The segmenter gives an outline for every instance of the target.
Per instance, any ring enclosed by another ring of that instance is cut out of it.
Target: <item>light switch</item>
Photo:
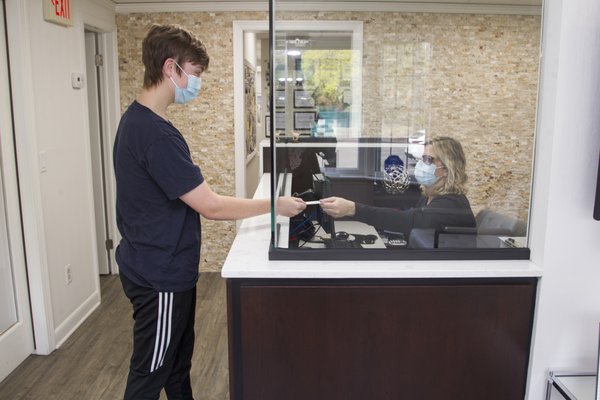
[[[71,77],[72,79],[72,87],[76,89],[81,89],[83,86],[83,74],[79,73],[72,73]]]

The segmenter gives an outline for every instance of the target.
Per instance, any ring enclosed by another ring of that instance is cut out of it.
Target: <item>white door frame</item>
[[[244,32],[261,32],[268,31],[268,21],[233,21],[233,66],[234,98],[234,138],[235,192],[236,197],[246,197],[246,169],[244,121],[244,88],[243,77],[244,55]]]
[[[11,98],[8,90],[2,90],[0,94],[0,173],[0,197],[0,218],[6,221],[6,232],[4,226],[0,226],[1,246],[6,246],[7,253],[1,262],[9,262],[9,268],[12,272],[16,309],[16,322],[5,332],[0,335],[0,353],[2,357],[0,364],[0,382],[34,351],[33,327],[32,326],[27,279],[22,227],[16,161],[14,151],[14,134],[11,111]],[[0,87],[9,88],[9,71],[6,62],[7,58],[6,40],[4,26],[4,9],[2,0],[0,4],[0,60]]]
[[[104,95],[107,91],[103,74],[104,64],[96,65],[96,55],[104,56],[105,52],[102,39],[105,34],[89,27],[85,27],[84,39],[85,43],[86,67],[86,88],[88,92],[88,102],[90,141],[93,181],[96,240],[98,255],[98,267],[100,275],[112,273],[115,263],[113,249],[108,249],[106,241],[112,239],[112,233],[114,229],[114,218],[109,218],[109,208],[114,207],[114,199],[108,197],[107,192],[108,175],[112,174],[112,167],[108,162],[107,156],[112,146],[107,137],[111,137],[105,126],[106,117]]]
[[[35,335],[35,354],[48,354],[56,348],[50,287],[48,274],[45,239],[43,229],[42,202],[40,190],[40,182],[37,144],[35,138],[36,127],[35,118],[31,118],[31,114],[35,112],[35,93],[32,83],[32,68],[31,61],[30,30],[28,24],[28,2],[7,0],[6,7],[8,43],[10,55],[10,62],[15,140],[16,156],[19,167],[18,172],[24,240],[26,244],[27,274],[30,292],[31,310]]]
[[[110,26],[95,27],[94,21],[88,20],[92,16],[85,14],[82,28],[82,46],[85,46],[85,30],[94,30],[98,35],[98,47],[103,57],[103,67],[98,70],[100,85],[98,89],[100,94],[102,114],[100,118],[103,132],[102,139],[102,147],[105,171],[104,177],[106,205],[106,216],[108,223],[108,236],[113,242],[115,249],[121,238],[116,222],[116,183],[112,167],[113,163],[113,157],[112,148],[121,114],[118,61],[118,49],[116,25],[112,31]],[[110,253],[111,274],[118,274],[119,270],[115,258],[114,248]],[[85,68],[85,49],[83,49],[82,64]]]
[[[103,138],[103,146],[105,169],[105,185],[106,209],[108,224],[109,238],[113,240],[114,249],[110,252],[111,274],[118,274],[119,270],[115,258],[115,249],[121,238],[116,222],[116,183],[113,171],[113,154],[112,149],[118,125],[121,115],[119,78],[117,33],[116,27],[114,31],[99,31],[99,41],[98,45],[103,54],[104,64],[99,72],[101,84],[100,88],[100,96],[102,100],[102,124],[104,133]]]
[[[257,33],[269,31],[269,24],[268,20],[260,21],[249,21],[233,21],[233,68],[234,96],[235,178],[235,196],[240,197],[246,197],[246,165],[244,127],[244,95],[243,76],[244,54],[244,32],[250,32]],[[353,116],[359,131],[362,126],[361,111],[360,107],[362,95],[362,48],[363,26],[362,21],[277,21],[277,28],[282,30],[299,31],[352,31],[352,48],[359,51],[361,55],[357,58],[359,65],[354,66],[358,69],[359,78],[353,82],[353,104],[357,105]]]
[[[57,347],[51,297],[51,292],[49,276],[40,187],[38,151],[35,135],[37,131],[35,119],[30,116],[35,113],[35,91],[32,84],[31,45],[30,35],[33,34],[29,25],[31,1],[6,0],[8,45],[11,56],[10,60],[16,156],[19,167],[18,172],[22,214],[23,236],[26,244],[27,276],[29,284],[32,320],[35,333],[35,354],[49,354]],[[106,140],[112,143],[120,115],[120,103],[118,75],[118,50],[116,24],[113,11],[101,10],[97,12],[103,3],[86,2],[79,5],[76,10],[75,25],[68,29],[81,30],[80,52],[81,56],[81,66],[85,65],[83,33],[84,25],[95,26],[104,33],[102,42],[106,50],[105,59],[106,67],[103,72],[106,85],[104,99],[106,112],[104,125],[109,133]],[[108,174],[107,185],[107,197],[113,201],[108,211],[110,219],[114,221],[115,211],[114,203],[115,195],[115,184],[113,174]],[[112,152],[108,150],[107,163],[112,164]],[[121,239],[115,226],[115,242]],[[112,272],[117,273],[117,267]]]

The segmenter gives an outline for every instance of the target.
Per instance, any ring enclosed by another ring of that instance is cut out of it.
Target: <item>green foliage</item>
[[[344,108],[343,97],[344,91],[350,90],[351,77],[352,71],[352,50],[306,50],[302,56],[302,70],[305,80],[305,89],[312,92],[312,96],[315,101],[315,105],[321,107],[330,107],[338,109]]]

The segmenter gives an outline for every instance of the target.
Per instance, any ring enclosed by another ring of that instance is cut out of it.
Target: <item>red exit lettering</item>
[[[53,6],[55,11],[55,15],[61,17],[61,18],[70,19],[70,0],[50,0]]]

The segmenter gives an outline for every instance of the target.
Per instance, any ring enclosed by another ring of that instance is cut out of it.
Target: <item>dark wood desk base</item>
[[[230,400],[374,400],[383,399],[439,400],[520,400],[524,399],[535,302],[537,278],[477,279],[387,279],[383,280],[229,279],[227,285],[228,299]]]

